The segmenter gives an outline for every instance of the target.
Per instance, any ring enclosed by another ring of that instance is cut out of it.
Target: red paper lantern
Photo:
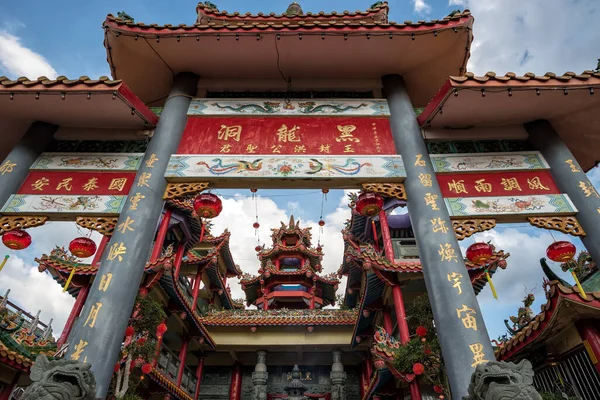
[[[75,256],[81,258],[87,258],[95,254],[97,248],[94,241],[86,237],[81,237],[74,239],[70,242],[69,247],[70,252]]]
[[[205,194],[201,194],[195,198],[193,205],[194,210],[199,217],[209,219],[217,217],[221,213],[222,209],[222,203],[219,197],[211,193],[207,193]]]
[[[318,245],[316,249],[317,252],[322,252],[322,248],[323,249],[321,245]]]
[[[478,265],[486,263],[493,255],[493,249],[489,244],[481,242],[472,244],[467,250],[466,255],[467,259],[471,262]]]
[[[318,225],[322,227],[323,226],[325,225],[325,221],[323,220],[319,220]]]
[[[384,200],[379,194],[375,193],[367,192],[363,192],[358,196],[355,207],[357,212],[363,216],[368,217],[372,217],[378,214],[382,209],[384,204]]]
[[[322,189],[322,193],[325,194],[329,193],[329,189]]]
[[[13,250],[22,250],[30,246],[32,241],[31,237],[28,233],[23,230],[18,230],[7,231],[2,237],[2,241],[5,246]]]
[[[166,324],[163,322],[157,326],[157,334],[160,335],[164,335],[164,334],[167,330],[168,329]]]
[[[153,368],[151,364],[147,363],[141,367],[142,372],[145,374],[149,374],[152,370]]]
[[[126,328],[125,335],[127,337],[132,337],[135,332],[133,326],[129,326]]]
[[[257,222],[255,222],[254,221],[253,226],[254,229],[258,229],[260,226],[261,225]]]
[[[569,261],[573,258],[576,253],[576,247],[571,243],[567,241],[559,241],[553,243],[547,248],[546,253],[548,258],[553,261],[558,262],[564,263]]]
[[[416,329],[416,334],[420,337],[424,337],[427,335],[428,331],[426,327],[422,326],[418,326]]]
[[[424,368],[423,364],[419,363],[415,363],[414,365],[413,363],[413,373],[416,375],[422,375],[424,372]]]
[[[258,244],[255,248],[256,253],[257,252],[260,252],[262,249],[263,248],[259,245]]]

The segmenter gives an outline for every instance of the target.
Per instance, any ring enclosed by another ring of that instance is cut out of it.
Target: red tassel
[[[202,220],[201,222],[201,230],[200,239],[200,243],[202,243],[204,236],[205,228],[205,226]]]
[[[377,252],[379,252],[379,248],[377,234],[376,225],[374,220],[371,220],[373,233],[374,241],[375,248]]]

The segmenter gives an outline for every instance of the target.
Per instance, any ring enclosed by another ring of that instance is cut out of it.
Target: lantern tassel
[[[581,296],[586,300],[587,300],[587,296],[583,288],[582,287],[580,282],[575,272],[571,267],[570,270],[570,271],[580,292]]]
[[[377,234],[376,225],[374,220],[372,218],[371,220],[373,233],[374,243],[375,248],[377,252],[379,252],[379,248]]]
[[[486,278],[488,282],[494,298],[497,300],[498,298],[496,290],[490,275],[487,269],[485,271]]]
[[[7,254],[4,259],[0,264],[0,271],[2,271],[2,270],[10,256]]]
[[[205,227],[204,223],[201,219],[200,223],[201,221],[201,231],[200,238],[199,242],[202,243],[203,241],[205,229]]]
[[[75,272],[75,268],[72,268],[72,269],[62,291],[63,293],[66,292],[71,282]]]

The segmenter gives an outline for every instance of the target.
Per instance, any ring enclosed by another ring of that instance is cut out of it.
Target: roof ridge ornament
[[[303,11],[301,7],[298,3],[294,1],[288,7],[285,13],[284,14],[289,17],[293,17],[301,15],[303,15]]]

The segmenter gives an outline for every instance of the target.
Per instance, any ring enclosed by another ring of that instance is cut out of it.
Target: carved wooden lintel
[[[5,215],[0,217],[0,235],[13,230],[20,229],[24,229],[43,225],[47,222],[48,218],[47,216],[19,216]]]
[[[193,195],[201,192],[209,187],[209,182],[200,182],[198,183],[169,183],[166,188],[163,198],[165,200],[173,199],[184,196],[189,195]]]
[[[460,220],[453,220],[452,222],[455,233],[458,240],[462,240],[473,235],[474,233],[486,231],[491,229],[496,226],[496,219],[462,219]]]
[[[394,198],[400,200],[406,200],[406,194],[404,186],[402,183],[365,183],[361,185],[365,191],[370,192],[381,194],[382,196]]]
[[[556,230],[566,234],[582,237],[586,235],[585,231],[583,230],[575,216],[554,216],[550,217],[529,217],[527,218],[531,225],[542,228]]]
[[[76,224],[84,228],[94,230],[106,236],[112,236],[113,233],[118,220],[118,218],[94,217],[76,217]]]

